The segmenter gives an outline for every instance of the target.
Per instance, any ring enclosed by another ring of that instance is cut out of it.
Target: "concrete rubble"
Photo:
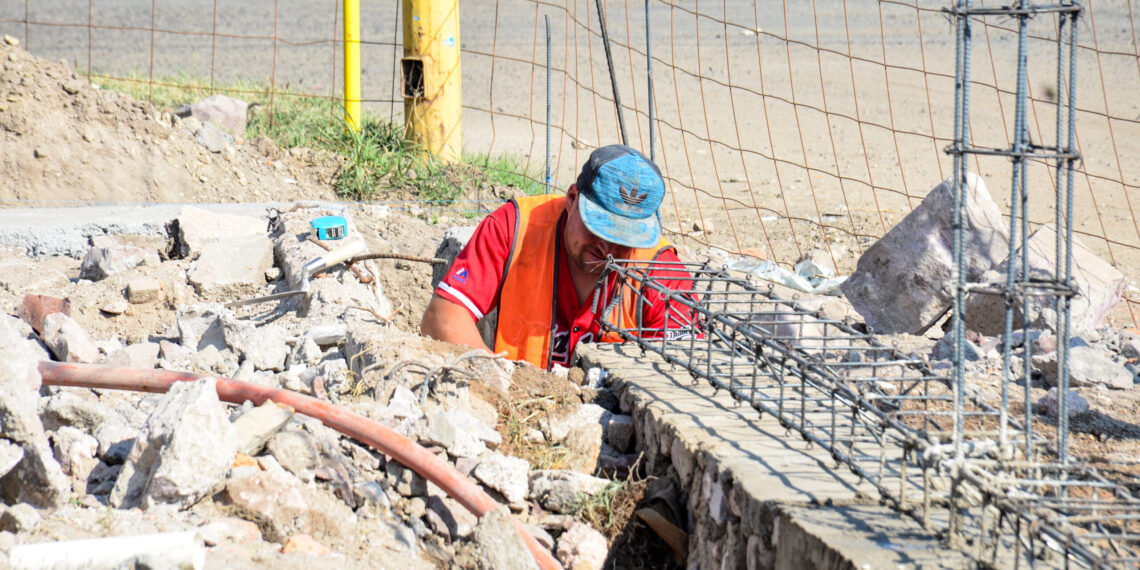
[[[64,287],[28,286],[0,319],[0,426],[0,525],[13,538],[0,544],[0,562],[32,552],[20,548],[60,536],[59,520],[104,537],[112,527],[128,534],[195,531],[208,563],[249,551],[265,563],[284,556],[343,557],[381,547],[390,563],[418,567],[458,560],[483,568],[533,567],[533,559],[507,516],[514,516],[568,568],[600,568],[609,553],[606,537],[572,518],[582,503],[616,483],[592,474],[623,460],[628,471],[637,428],[600,381],[586,387],[550,375],[572,395],[557,415],[533,414],[523,434],[508,435],[501,414],[521,367],[498,358],[429,349],[421,336],[396,329],[376,317],[393,312],[378,279],[366,284],[342,264],[310,280],[308,292],[298,298],[227,308],[225,302],[303,287],[304,264],[326,251],[307,239],[307,219],[334,212],[320,207],[273,211],[268,220],[186,208],[168,225],[169,245],[162,249],[106,243],[88,248],[89,275]],[[290,389],[347,407],[417,441],[473,481],[504,506],[481,519],[420,474],[286,406],[273,403],[234,405],[218,400],[219,377],[229,377],[272,388]],[[132,369],[186,371],[202,375],[197,381],[177,383],[165,394],[43,386],[37,364],[45,360],[98,364]],[[137,318],[154,310],[170,316],[152,335],[109,335],[89,320],[88,306],[103,320]],[[536,468],[535,458],[516,455],[524,444],[557,449],[560,468]],[[173,562],[161,552],[147,552],[145,563],[159,566]],[[128,304],[113,311],[102,310],[118,299]],[[75,309],[78,291],[92,300]],[[240,280],[223,265],[245,271]]]

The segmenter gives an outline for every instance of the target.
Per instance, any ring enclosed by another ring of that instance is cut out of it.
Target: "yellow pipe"
[[[362,117],[361,112],[360,31],[359,6],[359,0],[344,0],[344,77],[345,119],[349,128],[354,131],[359,131]]]
[[[405,138],[409,142],[449,163],[461,159],[462,131],[459,12],[458,0],[403,0],[404,40],[404,59],[402,63],[404,84],[405,112]]]

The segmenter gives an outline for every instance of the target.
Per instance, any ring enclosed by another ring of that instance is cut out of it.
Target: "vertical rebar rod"
[[[603,0],[596,0],[596,5],[599,17],[599,22],[606,59],[611,82],[615,107],[621,140],[622,145],[628,144],[621,100],[615,73],[610,44],[608,37],[606,18],[606,13],[603,4]]]
[[[1021,13],[1018,17],[1018,41],[1015,106],[1015,121],[1012,145],[1014,151],[1011,186],[1011,214],[1009,242],[1009,263],[1007,269],[1007,294],[1013,295],[1015,282],[1027,283],[1028,278],[1027,223],[1027,194],[1025,172],[1026,158],[1017,154],[1027,150],[1026,139],[1027,75],[1027,42],[1028,20],[1027,15]],[[1024,387],[1026,398],[1030,397],[1029,383],[1030,357],[1032,344],[1028,338],[1031,295],[1023,288],[1020,302],[1023,337],[1022,372],[1024,376]],[[1012,320],[1013,306],[1011,301],[1007,306],[1007,322]],[[1026,8],[1027,0],[1019,0],[1019,7],[1022,11]],[[1014,255],[1017,249],[1018,237],[1021,244],[1019,257]],[[1026,408],[1031,407],[1027,399]],[[1003,368],[1010,366],[1003,363]],[[1025,452],[1031,454],[1031,449]]]
[[[545,189],[544,193],[549,194],[551,186],[551,48],[551,32],[549,15],[545,15],[546,70],[546,99],[545,130],[545,176],[544,181]]]
[[[1070,33],[1068,62],[1069,72],[1067,111],[1068,129],[1066,143],[1066,151],[1070,155],[1065,160],[1067,164],[1067,173],[1065,186],[1064,269],[1061,277],[1067,289],[1071,292],[1072,282],[1072,220],[1073,198],[1073,177],[1075,158],[1071,157],[1075,150],[1075,102],[1077,59],[1077,19],[1080,12],[1073,12],[1070,17],[1069,29]],[[1059,374],[1058,383],[1062,403],[1069,387],[1069,364],[1068,357],[1070,326],[1070,297],[1063,296],[1059,299],[1061,326],[1061,335],[1058,345],[1058,370]],[[1061,464],[1068,464],[1068,438],[1069,420],[1066,408],[1060,406],[1059,419],[1059,452]],[[1057,257],[1057,267],[1061,267],[1061,256]],[[1058,234],[1063,232],[1058,228]]]
[[[966,206],[967,176],[963,152],[969,147],[969,133],[968,124],[969,110],[970,36],[970,0],[960,0],[957,31],[956,62],[955,143],[959,149],[954,158],[955,166],[954,182],[952,189],[954,206],[953,219],[953,248],[955,263],[953,282],[954,295],[952,316],[953,352],[952,360],[953,372],[953,427],[952,438],[955,457],[962,458],[964,391],[964,328],[963,324],[964,308],[965,265],[963,215]]]
[[[651,30],[650,5],[651,0],[645,0],[646,47],[647,79],[649,138],[649,157],[651,161],[656,162],[655,151],[656,147],[655,130],[654,89],[652,59],[652,37]]]

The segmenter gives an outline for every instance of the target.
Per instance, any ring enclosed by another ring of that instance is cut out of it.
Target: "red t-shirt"
[[[513,205],[508,203],[487,216],[478,226],[465,248],[461,251],[436,289],[436,294],[466,308],[476,321],[497,307],[499,286],[507,263],[514,234],[517,214]],[[551,362],[567,367],[578,343],[595,341],[600,336],[600,320],[594,315],[593,294],[580,306],[569,270],[558,270],[559,281],[554,285],[557,298]],[[649,292],[642,318],[642,328],[691,330],[690,318],[675,305],[666,318],[666,305],[660,302],[660,295]],[[651,276],[672,290],[688,291],[692,289],[692,277],[678,265],[678,269],[653,270]],[[603,308],[613,293],[616,275],[610,275],[601,299]],[[660,262],[680,262],[674,251],[670,248],[657,257]],[[568,262],[564,248],[558,248],[558,265],[564,268]]]

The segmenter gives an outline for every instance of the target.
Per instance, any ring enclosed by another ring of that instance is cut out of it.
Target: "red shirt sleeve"
[[[650,290],[646,292],[647,303],[643,311],[643,327],[649,330],[671,329],[683,333],[698,333],[697,320],[692,309],[676,300],[669,301],[661,292]],[[677,263],[675,267],[667,266],[658,266],[649,273],[657,282],[673,291],[692,291],[694,284],[693,277],[681,263],[674,250],[670,249],[658,255],[656,261],[664,264]],[[686,296],[689,302],[694,302],[698,299],[696,293],[690,293]],[[642,336],[656,336],[654,333]]]
[[[509,256],[515,230],[516,212],[513,203],[507,203],[490,214],[479,224],[468,243],[456,258],[436,289],[435,293],[448,300],[466,308],[476,321],[498,306],[497,293]]]

